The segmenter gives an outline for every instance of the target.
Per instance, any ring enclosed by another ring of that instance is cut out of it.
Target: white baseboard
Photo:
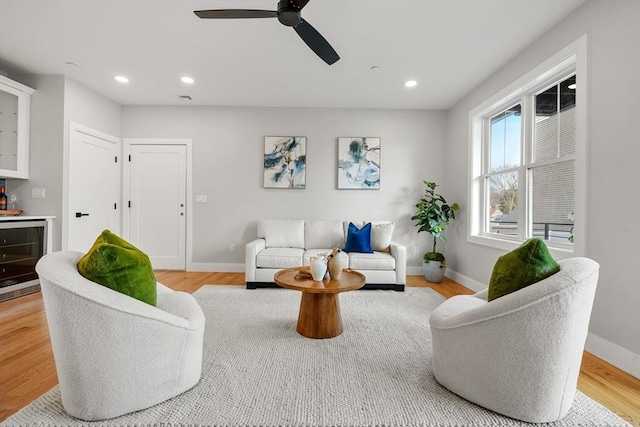
[[[423,269],[422,267],[408,266],[407,267],[407,275],[422,275],[424,274]]]
[[[192,263],[187,266],[187,271],[198,272],[245,272],[245,267],[244,263]]]
[[[640,355],[634,353],[628,350],[591,333],[589,333],[586,340],[585,349],[587,351],[635,377],[640,379]]]
[[[455,271],[451,269],[447,268],[445,274],[448,277],[453,280],[474,291],[479,292],[487,288],[487,285],[484,284],[469,277]]]

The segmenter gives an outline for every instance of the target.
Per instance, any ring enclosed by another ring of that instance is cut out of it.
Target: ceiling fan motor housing
[[[277,17],[280,23],[286,26],[295,27],[301,22],[300,9],[302,9],[291,0],[280,0],[278,4]]]

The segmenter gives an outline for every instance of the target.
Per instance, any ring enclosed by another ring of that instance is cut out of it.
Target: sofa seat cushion
[[[388,253],[374,251],[373,253],[366,253],[352,252],[348,253],[349,257],[349,268],[355,270],[380,270],[391,271],[395,270],[396,259]]]
[[[257,254],[256,261],[256,267],[261,268],[280,268],[282,269],[291,267],[302,266],[302,262],[304,250],[299,248],[267,248]]]

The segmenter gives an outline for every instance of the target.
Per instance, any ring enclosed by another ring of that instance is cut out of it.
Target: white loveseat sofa
[[[245,280],[248,289],[275,286],[273,278],[275,273],[286,268],[308,265],[311,257],[321,253],[329,253],[333,247],[344,248],[348,228],[350,221],[334,220],[271,220],[257,221],[257,239],[247,243],[245,250]],[[349,260],[348,264],[349,268],[360,272],[366,276],[365,289],[391,289],[403,292],[406,281],[406,247],[390,240],[387,251],[375,251],[371,253],[347,252]],[[376,227],[391,223],[387,221],[372,221],[372,236]]]

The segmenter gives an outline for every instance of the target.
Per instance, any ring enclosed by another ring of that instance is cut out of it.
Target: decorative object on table
[[[5,187],[3,186],[1,187],[0,188],[0,211],[6,211],[8,207],[8,203],[7,196],[5,192]]]
[[[338,189],[380,189],[380,138],[376,137],[340,137],[338,140]]]
[[[310,258],[310,270],[312,277],[314,281],[322,281],[324,278],[327,271],[327,261],[326,256],[320,255],[318,256],[314,256]]]
[[[17,194],[13,193],[11,194],[10,195],[8,201],[9,201],[8,206],[8,210],[16,210],[18,198]]]
[[[457,203],[449,205],[442,195],[435,193],[435,190],[438,185],[434,182],[425,181],[423,181],[426,187],[424,197],[416,204],[417,212],[410,218],[418,222],[415,225],[419,227],[418,232],[427,231],[433,238],[433,244],[432,251],[425,253],[423,267],[426,280],[435,283],[440,283],[444,275],[446,265],[444,255],[436,251],[437,240],[440,239],[446,242],[446,238],[442,233],[444,229],[451,221],[455,219],[455,212],[460,209]]]
[[[306,137],[291,136],[277,137],[266,136],[264,140],[264,188],[283,188],[304,189],[306,185]]]
[[[328,270],[331,280],[339,280],[343,270],[348,267],[348,259],[344,257],[345,254],[338,248],[334,248],[331,253],[327,257],[328,261],[327,262]]]

